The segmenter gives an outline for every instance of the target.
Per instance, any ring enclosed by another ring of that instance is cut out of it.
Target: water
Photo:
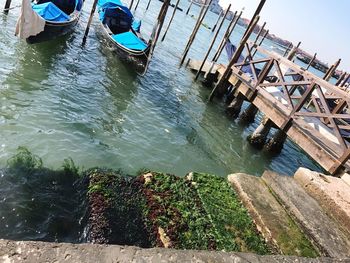
[[[321,169],[295,145],[288,140],[280,156],[273,156],[253,148],[247,143],[246,138],[257,126],[259,122],[246,126],[225,116],[223,102],[207,103],[210,90],[193,81],[194,75],[184,68],[178,69],[179,59],[196,20],[181,11],[176,15],[165,41],[158,44],[146,76],[139,76],[127,65],[121,62],[107,49],[103,47],[96,37],[97,19],[92,23],[86,47],[81,49],[82,37],[92,2],[87,0],[82,18],[73,34],[55,41],[31,46],[13,36],[19,9],[11,10],[8,16],[0,14],[0,167],[5,167],[8,159],[15,154],[18,147],[23,146],[42,158],[45,166],[55,169],[61,167],[63,159],[71,157],[80,168],[87,168],[95,166],[121,169],[130,174],[135,174],[139,169],[144,168],[181,175],[191,171],[213,173],[223,176],[237,171],[260,176],[264,170],[269,169],[284,174],[292,175],[299,166]],[[34,209],[28,204],[35,192],[28,193],[22,187],[27,184],[25,179],[2,172],[0,180],[0,203],[9,209],[0,211],[0,217],[17,216],[12,210],[23,206],[30,215],[38,214],[45,206]],[[150,36],[161,2],[153,0],[148,11],[144,12],[147,1],[141,1],[135,16],[142,19],[142,31],[146,39]],[[203,57],[213,34],[203,26],[188,56],[199,59]],[[50,191],[51,180],[49,174],[33,176],[35,185],[47,185],[48,189],[39,194],[43,200]],[[210,11],[204,22],[212,27],[218,17]],[[232,38],[236,43],[244,30],[238,27]],[[41,237],[18,234],[16,238],[36,239]],[[14,189],[16,193],[9,204],[6,198],[11,195]],[[179,5],[185,10],[189,4],[185,1]],[[196,15],[199,9],[194,5],[191,13]],[[20,217],[16,222],[20,225],[26,217]],[[272,47],[273,43],[266,41],[264,47]],[[56,190],[56,198],[65,194]],[[12,6],[18,5],[19,0],[14,0]],[[0,0],[0,7],[4,7],[4,0]],[[48,217],[56,211],[48,210]],[[40,223],[31,226],[40,229]],[[17,197],[27,193],[25,199]],[[221,60],[226,63],[226,57],[222,56]]]

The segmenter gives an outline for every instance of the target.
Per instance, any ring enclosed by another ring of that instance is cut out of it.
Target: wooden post
[[[345,78],[347,74],[346,72],[342,72],[344,73],[340,76],[335,85],[337,86],[341,86],[340,85]]]
[[[256,44],[263,31],[266,24],[266,22],[264,22],[258,33],[254,42],[254,44]]]
[[[83,46],[85,45],[86,41],[89,31],[89,30],[92,20],[94,14],[96,9],[96,7],[98,0],[94,0],[93,5],[91,10],[90,15],[86,29],[84,35],[82,45]]]
[[[197,23],[191,35],[184,51],[183,54],[182,58],[180,62],[180,67],[181,67],[188,53],[193,42],[200,27],[204,18],[206,15],[213,0],[209,0],[209,2],[207,6],[205,5],[203,5],[201,12],[198,18]],[[202,16],[201,14],[202,12]],[[206,2],[207,4],[207,1]]]
[[[186,12],[186,15],[188,15],[188,14],[193,3],[193,2],[194,1],[190,0],[190,4]]]
[[[149,0],[147,6],[146,5],[146,9],[147,11],[150,5],[151,1],[152,0]]]
[[[251,27],[254,22],[255,17],[257,17],[260,13],[266,1],[267,0],[260,0],[260,2],[251,20],[250,21],[249,26],[248,24],[247,29],[245,33],[246,34],[248,33],[248,29]]]
[[[312,63],[315,61],[317,54],[316,52],[313,57],[310,61],[307,67],[306,68],[307,71],[310,67],[311,65],[312,67]]]
[[[4,8],[4,13],[7,14],[8,14],[10,6],[11,6],[11,0],[6,0],[6,2]]]
[[[171,24],[176,12],[178,5],[180,1],[181,0],[177,0],[177,1],[174,8],[173,12],[168,24],[164,34],[161,40],[161,41],[165,41],[164,40],[169,29]]]
[[[205,64],[208,57],[212,48],[219,33],[224,22],[226,18],[228,13],[229,13],[231,6],[231,4],[230,3],[224,15],[216,32],[212,39],[211,43],[207,52],[205,56],[197,73],[195,77],[195,80],[197,80],[200,74],[202,69]]]
[[[219,47],[212,60],[212,62],[216,62],[220,56],[227,41],[231,35],[237,24],[242,14],[242,10],[240,13],[237,18],[236,16],[237,10],[234,16],[234,17],[230,23],[220,44]]]
[[[301,44],[301,42],[300,42],[294,47],[293,48],[289,53],[287,57],[288,60],[292,61],[297,51]]]
[[[133,5],[134,0],[131,0],[129,7],[129,9],[130,11]]]
[[[235,119],[238,117],[245,98],[243,94],[239,93],[237,95],[232,101],[226,109],[225,111],[227,115]]]
[[[260,17],[256,16],[254,19],[253,23],[251,24],[250,28],[247,29],[245,34],[241,41],[232,58],[226,68],[223,74],[220,78],[217,84],[216,84],[209,97],[209,101],[211,101],[216,92],[221,92],[221,90],[231,73],[231,68],[238,60],[245,46],[245,44],[249,38],[254,29],[255,26],[258,22]],[[261,2],[265,2],[264,0]]]
[[[259,42],[258,46],[261,46],[263,42],[269,33],[269,30],[267,30],[264,35],[260,42]],[[252,57],[254,57],[257,52],[257,50],[256,48],[252,54]]]
[[[284,142],[285,142],[287,138],[287,134],[282,130],[277,130],[273,136],[267,143],[265,146],[265,149],[270,152],[275,153],[275,154],[280,153],[283,148]]]
[[[332,65],[325,74],[325,76],[323,78],[324,80],[329,81],[329,80],[333,75],[339,65],[341,61],[341,59],[340,59],[336,61],[335,64]]]
[[[138,0],[136,3],[134,10],[136,11],[137,8],[139,4],[140,0]]]
[[[346,83],[350,80],[350,72],[348,75],[340,86],[340,87],[344,87]]]
[[[212,32],[214,32],[216,27],[220,20],[223,10],[224,9],[222,9],[219,14],[218,17],[218,18],[213,28],[212,27]]]
[[[248,107],[244,110],[240,116],[240,121],[248,124],[254,122],[255,117],[258,111],[258,108],[252,103],[250,103]]]
[[[273,123],[270,119],[265,116],[264,116],[260,124],[257,128],[252,134],[247,137],[248,142],[253,146],[257,148],[262,148],[264,145],[267,139],[267,137],[273,125]]]
[[[291,48],[292,48],[293,44],[291,42],[285,51],[283,55],[283,57],[286,57]]]

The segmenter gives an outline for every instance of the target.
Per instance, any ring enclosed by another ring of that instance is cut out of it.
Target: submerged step
[[[325,211],[339,223],[344,231],[350,240],[350,187],[347,183],[347,178],[346,176],[342,179],[326,175],[311,171],[305,168],[299,168],[294,176],[295,180],[305,189],[308,194],[314,198]]]
[[[269,171],[263,173],[262,179],[270,189],[286,210],[299,224],[304,230],[304,231],[319,249],[324,256],[342,258],[350,255],[350,243],[345,236],[339,229],[334,221],[330,219],[316,201],[306,193],[304,189],[291,177],[287,176],[282,176],[276,173]]]
[[[311,243],[288,214],[271,193],[261,178],[241,173],[228,175],[228,179],[231,184],[248,210],[259,230],[268,242],[274,246],[276,250],[285,255],[296,255],[310,257],[316,257],[318,253]]]

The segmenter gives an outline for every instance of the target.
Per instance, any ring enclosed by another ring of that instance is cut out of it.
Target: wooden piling
[[[287,138],[287,134],[282,130],[277,130],[273,136],[268,141],[264,147],[266,150],[272,153],[277,154],[281,152],[283,148],[284,142],[285,142]]]
[[[345,78],[343,82],[340,86],[340,87],[344,87],[346,83],[350,80],[350,72],[346,78]]]
[[[146,7],[146,9],[147,11],[150,5],[151,1],[151,0],[149,0]]]
[[[335,85],[336,86],[340,86],[340,85],[345,78],[347,74],[348,73],[344,72],[342,74],[337,81]]]
[[[236,119],[238,117],[241,110],[241,108],[245,99],[245,97],[243,94],[239,93],[237,95],[232,101],[229,106],[225,109],[226,114],[232,118]]]
[[[183,54],[182,58],[180,62],[180,67],[181,67],[188,53],[193,42],[200,27],[204,18],[206,15],[213,0],[209,0],[209,2],[207,5],[203,5],[199,16],[197,20],[197,24],[196,24],[192,33],[189,39]],[[207,0],[206,3],[208,2]]]
[[[223,10],[223,8],[218,15],[218,18],[213,28],[212,27],[212,32],[214,32],[216,28],[218,23],[219,23]]]
[[[263,42],[269,33],[269,30],[267,30],[262,38],[259,43],[258,46],[261,46]],[[254,57],[257,52],[257,50],[256,48],[252,54],[252,57]]]
[[[138,0],[136,3],[134,10],[136,11],[137,8],[139,4],[140,0]]]
[[[265,145],[267,138],[268,135],[273,125],[273,123],[270,119],[265,116],[264,116],[260,124],[252,134],[247,137],[248,142],[253,146],[260,149]]]
[[[168,24],[164,34],[161,40],[163,42],[166,36],[172,22],[176,12],[178,5],[180,1],[181,0],[177,0],[177,1],[174,8],[173,12]]]
[[[134,1],[134,0],[131,0],[129,7],[129,9],[130,11],[133,5]]]
[[[292,48],[287,57],[287,59],[292,61],[301,44],[301,42],[299,42],[296,46]]]
[[[240,13],[237,18],[237,15],[236,17],[237,12],[236,10],[234,17],[231,21],[229,25],[221,42],[217,51],[213,57],[212,62],[217,62],[217,61],[219,58],[227,41],[231,35],[237,24],[242,14],[242,10]]]
[[[216,40],[217,37],[226,18],[230,10],[231,6],[231,4],[230,3],[226,11],[215,34],[212,39],[211,43],[205,56],[197,73],[195,77],[195,80],[197,80],[206,61]]]
[[[240,121],[246,123],[246,124],[254,122],[255,117],[258,112],[258,108],[252,103],[250,103],[248,107],[244,110],[240,116]]]
[[[293,45],[291,42],[285,51],[283,55],[283,57],[286,57],[289,52],[293,46]]]
[[[248,23],[247,29],[249,29],[252,25],[254,23],[255,17],[259,16],[260,13],[266,1],[267,0],[260,0],[260,2],[255,12],[252,17],[252,20],[251,18],[249,25]],[[248,32],[248,30],[246,30],[245,34],[249,33]]]
[[[333,75],[339,65],[341,61],[341,59],[338,59],[328,70],[325,74],[325,76],[323,78],[324,80],[329,81],[329,80]]]
[[[190,0],[190,4],[186,12],[186,14],[187,16],[189,12],[193,3],[192,0]]]
[[[10,6],[11,6],[11,0],[6,0],[4,8],[4,13],[7,14],[8,14]]]
[[[89,19],[87,25],[84,35],[82,43],[82,46],[84,46],[86,42],[87,37],[89,32],[90,26],[93,18],[94,12],[95,14],[96,7],[98,0],[94,0],[93,5],[91,10]]]
[[[253,23],[251,24],[250,28],[247,29],[245,34],[240,43],[229,63],[226,68],[224,72],[220,78],[217,84],[216,84],[209,97],[209,101],[211,101],[216,93],[217,92],[223,93],[221,89],[222,89],[224,84],[227,80],[231,73],[231,68],[238,60],[245,46],[245,44],[249,38],[254,29],[255,26],[258,22],[260,17],[257,15],[254,19]],[[264,0],[260,2],[265,2]]]
[[[317,53],[315,53],[313,57],[310,61],[306,68],[306,70],[308,70],[315,60],[317,55]]]

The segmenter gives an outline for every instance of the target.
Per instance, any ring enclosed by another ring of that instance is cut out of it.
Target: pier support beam
[[[242,113],[240,116],[240,121],[248,124],[254,122],[255,117],[258,111],[258,109],[252,102]]]
[[[278,130],[273,136],[267,143],[264,148],[268,151],[274,153],[280,153],[283,148],[284,142],[285,142],[287,138],[287,134],[283,131],[282,130]]]
[[[270,119],[265,116],[262,120],[260,124],[257,128],[253,133],[247,137],[248,142],[253,146],[260,149],[264,146],[271,128],[272,128],[273,124],[273,123]]]
[[[241,110],[241,108],[245,99],[244,95],[240,93],[238,93],[238,94],[229,105],[226,109],[226,111],[227,115],[233,118],[237,118],[238,117]]]

